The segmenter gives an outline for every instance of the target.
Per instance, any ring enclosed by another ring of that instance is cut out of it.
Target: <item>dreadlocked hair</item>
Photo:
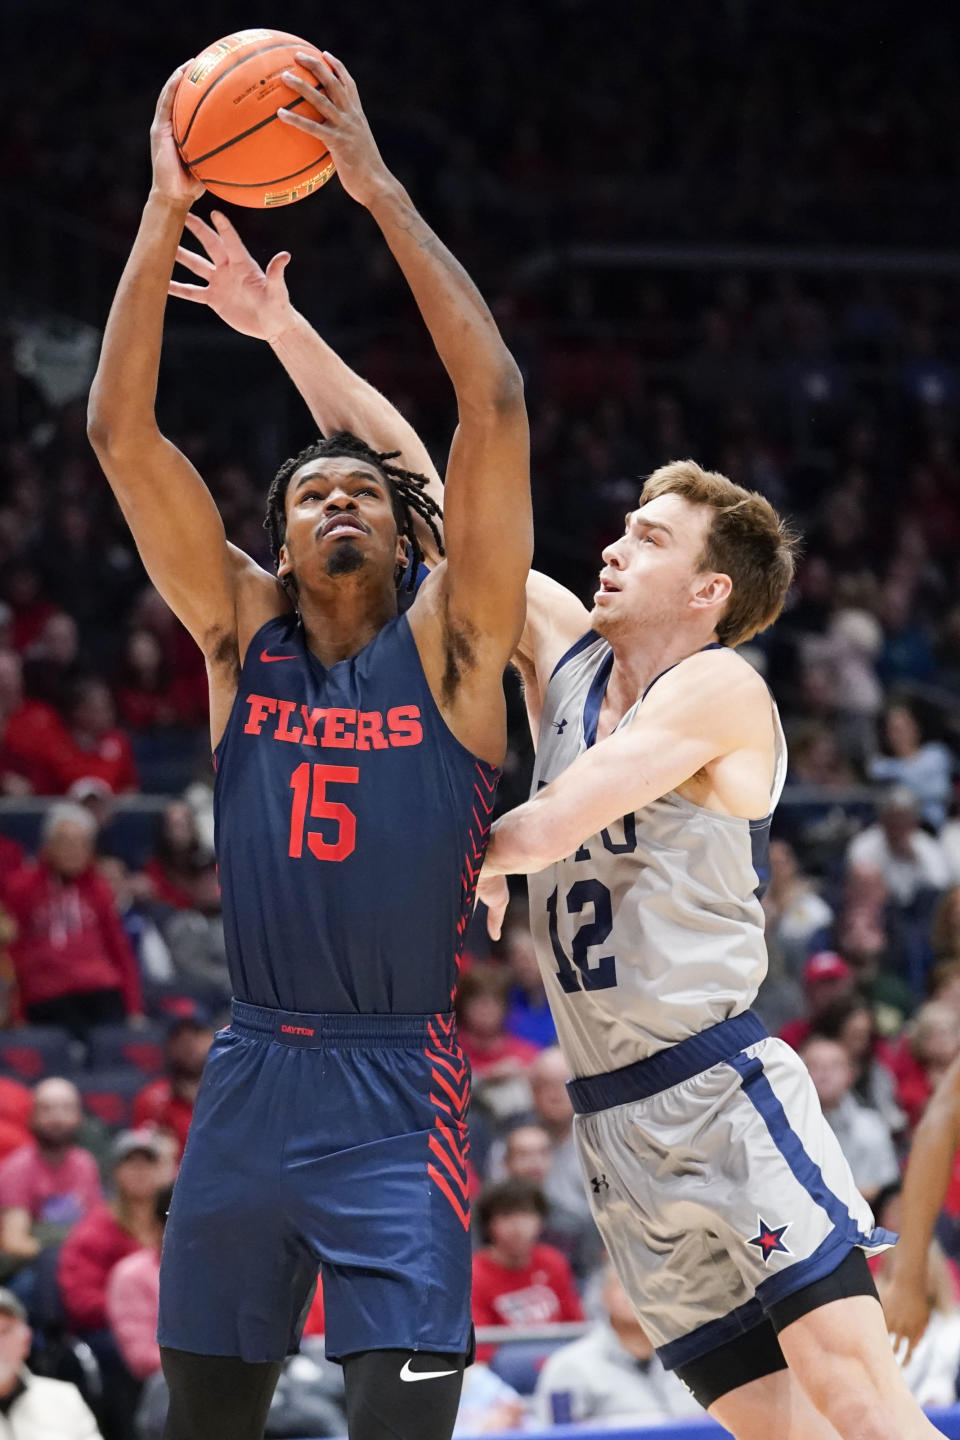
[[[378,452],[350,431],[341,430],[326,438],[322,437],[285,461],[278,471],[268,490],[266,516],[264,521],[275,566],[279,564],[280,550],[285,541],[286,531],[285,499],[290,479],[303,465],[317,459],[343,456],[365,462],[379,471],[386,481],[399,534],[405,538],[410,548],[410,564],[397,575],[398,589],[405,573],[407,577],[406,589],[413,591],[423,555],[415,530],[415,517],[419,516],[429,529],[441,555],[445,553],[438,521],[442,520],[442,509],[427,491],[427,477],[390,464],[401,452]]]

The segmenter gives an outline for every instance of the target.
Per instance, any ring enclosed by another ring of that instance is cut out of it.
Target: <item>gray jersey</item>
[[[753,821],[709,811],[672,792],[587,839],[574,855],[528,877],[532,931],[562,1049],[574,1075],[587,1076],[621,1068],[745,1010],[753,1001],[767,966],[760,895],[768,877],[769,818]],[[554,672],[544,698],[533,793],[559,775],[592,743],[613,658],[608,642],[591,633],[575,646]],[[779,797],[786,769],[786,746],[774,706],[777,753],[771,812]],[[619,722],[622,727],[635,715],[636,704]]]

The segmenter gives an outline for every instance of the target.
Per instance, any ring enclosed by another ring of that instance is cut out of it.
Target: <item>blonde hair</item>
[[[715,513],[699,563],[699,569],[727,574],[732,582],[732,593],[717,627],[717,636],[724,645],[737,646],[772,624],[780,614],[793,578],[799,538],[761,494],[740,487],[718,472],[707,471],[690,459],[663,465],[649,476],[640,495],[640,507],[665,494],[676,494],[694,504],[709,506]]]

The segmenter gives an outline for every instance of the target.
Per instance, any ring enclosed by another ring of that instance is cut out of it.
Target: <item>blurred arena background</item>
[[[149,183],[147,132],[159,86],[176,63],[240,24],[284,27],[334,51],[352,66],[383,153],[488,298],[524,373],[532,423],[538,566],[588,597],[601,544],[618,533],[646,472],[687,454],[768,496],[805,534],[798,580],[782,620],[748,649],[776,693],[792,749],[766,904],[771,969],[756,1008],[806,1052],[822,1101],[881,1223],[896,1223],[898,1178],[933,1085],[960,1049],[960,94],[960,33],[951,12],[894,0],[763,4],[756,0],[539,0],[328,7],[279,2],[262,15],[205,0],[166,13],[117,3],[5,2],[6,97],[0,170],[0,1156],[21,1151],[51,1105],[99,1163],[109,1207],[93,1196],[84,1218],[33,1211],[26,1236],[4,1218],[27,1205],[28,1176],[0,1161],[0,1282],[13,1286],[34,1322],[34,1370],[78,1382],[109,1440],[154,1435],[157,1356],[110,1289],[113,1265],[158,1242],[153,1197],[172,1179],[204,1048],[229,999],[213,855],[202,657],[149,585],[85,436],[85,400],[108,307]],[[618,1419],[630,1432],[686,1412],[610,1302],[569,1142],[570,1119],[520,907],[496,955],[475,924],[459,1022],[475,1075],[473,1179],[497,1217],[546,1206],[543,1237],[560,1255],[546,1302],[498,1304],[496,1252],[477,1235],[478,1324],[526,1324],[520,1344],[490,1344],[465,1394],[462,1432]],[[372,222],[332,185],[306,202],[268,214],[234,209],[230,216],[260,261],[289,248],[292,300],[351,364],[401,406],[442,466],[453,423],[452,396],[409,295]],[[262,522],[267,485],[280,462],[313,437],[309,415],[266,346],[233,334],[204,309],[170,301],[159,400],[160,422],[202,470],[235,543],[270,564]],[[960,1366],[960,1166],[930,1265],[938,1299],[922,1401],[952,1405]],[[315,1337],[284,1378],[269,1435],[341,1434],[338,1382]],[[551,1380],[543,1359],[587,1325],[642,1365],[598,1400]],[[515,684],[502,807],[524,798],[531,752]],[[86,904],[73,973],[49,970],[66,890]],[[117,999],[93,1027],[70,1006],[92,976]],[[82,1095],[82,1121],[69,1094],[29,1094],[47,1076],[67,1076]]]

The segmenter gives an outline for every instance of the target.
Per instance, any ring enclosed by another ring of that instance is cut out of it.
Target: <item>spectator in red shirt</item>
[[[15,1150],[30,1142],[30,1123],[33,1106],[33,1098],[27,1087],[6,1076],[0,1076],[0,1163]]]
[[[779,1032],[779,1037],[797,1051],[816,1027],[819,1016],[840,1001],[853,998],[856,993],[856,981],[853,970],[840,955],[830,951],[819,951],[810,957],[802,971],[802,977],[807,1003],[807,1015],[788,1022]]]
[[[570,1266],[558,1250],[539,1242],[548,1205],[540,1188],[524,1180],[511,1179],[485,1189],[477,1205],[477,1216],[484,1245],[473,1258],[473,1321],[478,1326],[542,1325],[549,1322],[583,1320],[583,1312]],[[478,1347],[478,1359],[488,1359],[495,1347],[489,1345]]]
[[[530,1042],[510,1035],[505,1029],[510,981],[507,973],[494,965],[478,964],[464,974],[459,985],[456,998],[457,1023],[460,1044],[470,1063],[474,1079],[478,1081],[511,1077],[525,1070],[538,1055],[540,1047]]]
[[[172,677],[159,641],[153,631],[141,627],[132,629],[127,638],[121,670],[115,690],[118,709],[123,724],[133,731],[140,731],[187,724],[196,721],[190,698],[181,694],[182,687]]]
[[[905,1031],[890,1049],[890,1064],[897,1080],[897,1101],[907,1116],[908,1126],[911,1131],[919,1122],[937,1084],[957,1055],[960,1045],[956,1014],[952,1006],[941,1000],[930,1000],[918,1009]]]
[[[58,1267],[58,1281],[69,1325],[85,1336],[108,1330],[107,1281],[116,1263],[143,1247],[160,1248],[162,1229],[157,1217],[157,1196],[165,1180],[161,1150],[148,1131],[126,1131],[115,1139],[111,1153],[113,1168],[113,1199],[93,1207],[67,1236],[61,1248]]]
[[[112,892],[94,868],[95,821],[85,808],[63,802],[48,812],[43,831],[43,847],[37,864],[25,866],[8,881],[4,904],[17,923],[18,935],[10,947],[24,1012],[31,1023],[63,1025],[81,1034],[91,1025],[139,1018],[143,1011],[136,960],[116,913]]]
[[[166,1075],[147,1084],[138,1094],[134,1103],[134,1122],[137,1127],[152,1125],[171,1132],[178,1141],[180,1155],[184,1147],[203,1070],[214,1032],[198,1006],[191,1013],[174,1017],[167,1035],[165,1049]]]
[[[190,806],[182,800],[174,800],[167,804],[159,817],[153,855],[142,871],[152,883],[156,900],[178,909],[194,909],[196,878],[202,866],[209,858],[200,840],[194,814]]]
[[[18,655],[9,651],[0,651],[0,793],[11,795],[36,794],[60,794],[66,787],[60,771],[70,744],[62,719],[51,706],[43,702],[24,698],[22,661]]]
[[[105,681],[89,678],[78,683],[73,691],[67,713],[69,744],[60,765],[61,788],[67,790],[79,780],[94,778],[103,781],[114,794],[139,790],[139,779],[128,734],[117,727],[112,695]]]
[[[135,1378],[142,1381],[160,1370],[161,1361],[157,1335],[161,1247],[159,1243],[144,1246],[117,1262],[108,1276],[106,1292],[107,1317],[118,1350],[127,1368]],[[164,1186],[155,1193],[154,1214],[162,1237],[172,1195],[172,1187]]]
[[[30,1127],[33,1138],[13,1152],[0,1164],[0,1250],[20,1263],[34,1260],[45,1247],[56,1243],[102,1199],[99,1172],[93,1156],[75,1143],[83,1119],[79,1092],[69,1080],[51,1077],[40,1082],[33,1093]]]

